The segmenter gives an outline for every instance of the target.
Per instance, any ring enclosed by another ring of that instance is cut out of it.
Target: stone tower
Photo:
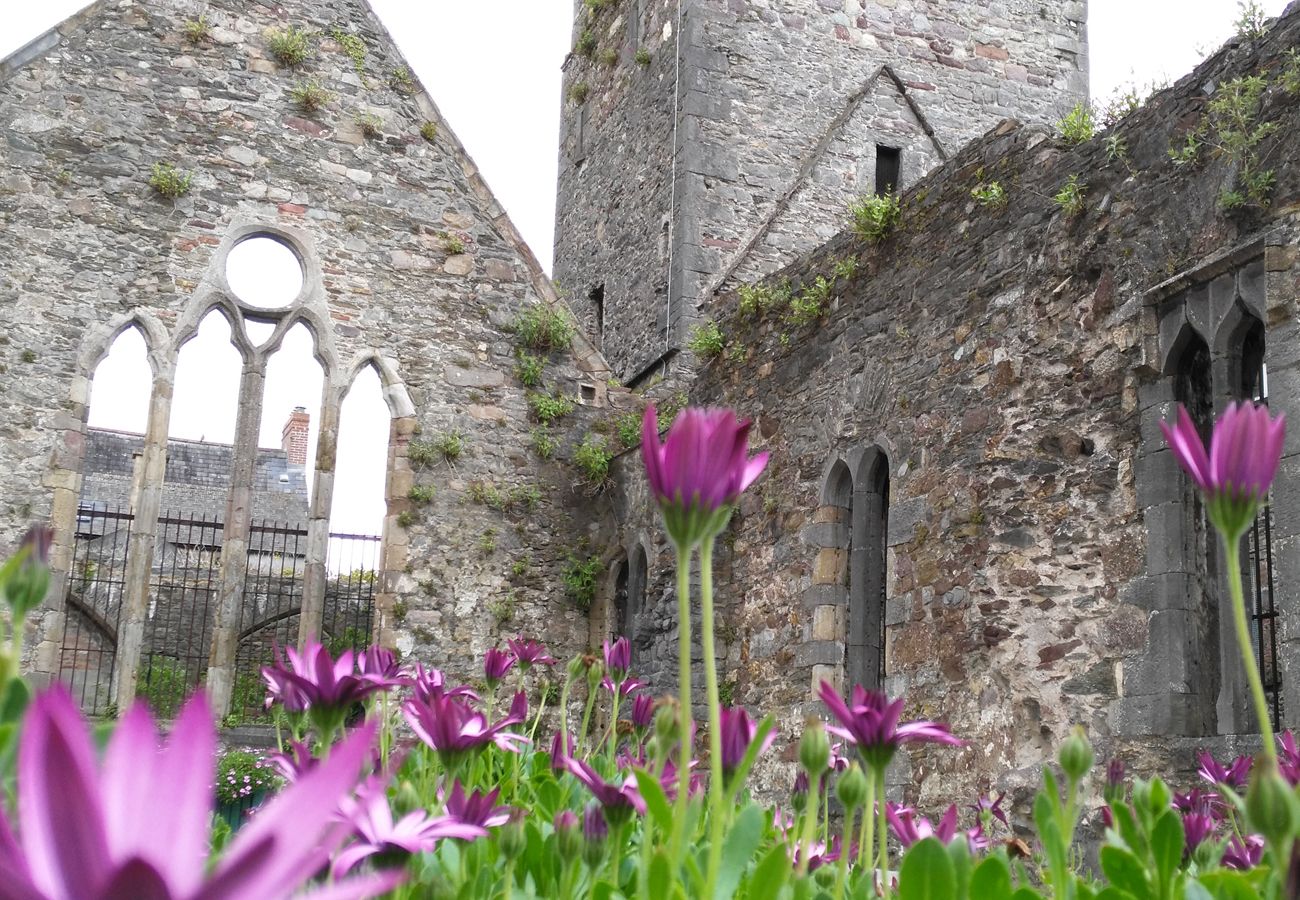
[[[633,386],[668,368],[709,296],[725,286],[766,274],[823,243],[845,226],[847,203],[864,193],[907,185],[1008,116],[1027,122],[1054,122],[1087,95],[1086,1],[1011,0],[995,4],[957,0],[614,0],[594,9],[576,0],[574,51],[565,65],[554,275],[620,378]]]

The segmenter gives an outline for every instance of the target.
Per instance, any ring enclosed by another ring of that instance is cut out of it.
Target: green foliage
[[[715,321],[710,320],[693,327],[687,341],[687,346],[690,351],[704,359],[710,359],[722,354],[725,344],[725,340],[720,328]]]
[[[192,178],[191,174],[182,172],[169,163],[158,162],[153,165],[148,183],[160,196],[173,200],[185,195],[190,189]]]
[[[526,387],[537,387],[542,385],[545,361],[542,357],[520,350],[517,354],[517,363],[515,369],[515,374],[519,381]]]
[[[278,62],[287,67],[297,67],[306,61],[314,52],[309,32],[289,26],[271,32],[268,38],[268,47]]]
[[[1085,209],[1084,201],[1086,196],[1086,184],[1081,182],[1079,174],[1071,174],[1067,181],[1053,198],[1059,207],[1066,213],[1071,216],[1077,215]]]
[[[617,0],[585,0],[585,4],[588,9],[594,13],[612,7],[616,4]]]
[[[434,442],[429,440],[415,439],[408,444],[407,457],[410,464],[417,468],[425,468],[431,465],[439,459],[440,454]]]
[[[420,128],[420,133],[423,139],[430,143],[434,143],[438,133],[437,125],[432,121],[425,121]]]
[[[1088,140],[1095,134],[1095,122],[1092,107],[1087,102],[1080,102],[1059,122],[1057,126],[1063,140],[1067,145],[1078,145]]]
[[[812,323],[821,318],[829,307],[832,284],[823,276],[819,276],[810,284],[805,286],[791,301],[787,318],[796,327]]]
[[[301,109],[307,112],[313,112],[322,108],[333,99],[332,93],[327,90],[314,80],[307,79],[299,82],[290,90],[290,98]]]
[[[202,14],[196,19],[186,21],[183,26],[183,33],[188,43],[197,45],[210,38],[210,27],[206,14]]]
[[[367,54],[367,48],[363,39],[358,35],[347,32],[340,26],[335,26],[331,31],[331,37],[344,53],[352,62],[357,75],[364,75],[364,66]]]
[[[474,481],[469,484],[468,491],[471,501],[499,511],[508,511],[518,508],[532,511],[541,503],[541,491],[534,485],[526,484],[517,485],[506,491],[499,490],[493,483],[485,481]]]
[[[454,429],[448,433],[437,436],[432,442],[433,448],[443,460],[450,463],[454,462],[462,456],[466,448],[465,434],[458,429]]]
[[[230,749],[221,754],[217,762],[216,781],[216,799],[218,803],[234,803],[262,792],[274,792],[280,788],[282,781],[271,764],[259,752],[249,749]]]
[[[396,91],[403,93],[410,93],[414,91],[415,87],[414,79],[409,69],[405,66],[401,66],[391,71],[388,81],[389,85]]]
[[[559,310],[543,303],[534,303],[525,306],[516,319],[513,326],[517,341],[522,347],[533,350],[556,351],[568,349],[575,334],[575,330],[569,319]]]
[[[581,105],[585,102],[589,94],[589,86],[584,82],[579,81],[573,84],[570,89],[568,94],[569,98],[574,104]]]
[[[531,557],[527,554],[524,555],[514,560],[510,567],[510,574],[513,579],[518,580],[524,578],[527,574],[532,564]]]
[[[971,194],[972,198],[980,205],[987,208],[1000,209],[1005,207],[1007,203],[1007,198],[1005,190],[997,180],[988,182],[982,182],[972,189]]]
[[[556,391],[550,394],[538,392],[528,392],[527,401],[536,419],[544,425],[548,425],[572,412],[575,406],[574,402]]]
[[[453,232],[443,231],[440,236],[440,240],[443,250],[450,255],[455,255],[464,254],[466,247],[465,242],[462,236]]]
[[[738,311],[741,315],[749,317],[761,316],[770,311],[784,307],[789,304],[792,294],[790,283],[786,280],[776,287],[766,283],[741,286],[738,290]]]
[[[492,617],[495,627],[499,628],[514,619],[517,610],[518,596],[512,592],[492,599],[488,605],[488,613]]]
[[[1100,121],[1102,128],[1108,128],[1114,125],[1135,111],[1141,106],[1142,100],[1135,86],[1129,85],[1117,89],[1098,108],[1095,115]]]
[[[598,556],[593,555],[584,560],[571,554],[561,572],[561,578],[568,597],[582,610],[589,610],[595,598],[598,578],[603,573],[603,566]]]
[[[1105,146],[1108,159],[1113,162],[1126,160],[1128,156],[1128,147],[1124,138],[1117,134],[1112,134],[1106,137]]]
[[[175,657],[150,654],[138,676],[137,695],[147,702],[155,716],[166,718],[175,717],[191,686],[187,681],[185,664]]]
[[[1279,86],[1288,94],[1294,95],[1300,92],[1300,51],[1293,47],[1283,56],[1283,66],[1279,76]]]
[[[532,448],[541,459],[551,459],[559,447],[559,440],[551,435],[549,428],[542,426],[532,431]]]
[[[595,52],[597,44],[596,38],[594,32],[589,28],[585,28],[580,33],[574,45],[573,52],[580,56],[588,59],[592,58]]]
[[[1261,76],[1257,75],[1233,79],[1219,86],[1208,106],[1210,133],[1217,142],[1217,151],[1230,158],[1238,167],[1236,188],[1225,191],[1219,201],[1224,210],[1246,205],[1254,205],[1262,208],[1268,206],[1275,179],[1273,171],[1261,168],[1259,145],[1277,130],[1278,122],[1260,122],[1262,103],[1268,82]]]
[[[689,403],[689,398],[685,392],[681,391],[665,399],[658,404],[658,423],[661,429],[666,429],[674,421],[676,417]]]
[[[497,548],[497,529],[489,527],[481,534],[479,542],[479,548],[482,553],[487,554],[493,553]]]
[[[612,67],[616,65],[619,59],[619,54],[617,50],[613,48],[607,48],[599,53],[599,61],[604,65],[608,67]]]
[[[1234,24],[1236,32],[1239,36],[1251,40],[1261,37],[1265,33],[1268,18],[1264,9],[1256,0],[1242,0],[1238,3],[1239,15]]]
[[[845,281],[849,281],[854,278],[858,270],[859,262],[856,256],[850,255],[837,260],[834,266],[833,273],[835,278]]]
[[[1169,147],[1168,154],[1172,162],[1178,166],[1190,164],[1197,159],[1201,146],[1201,139],[1197,132],[1191,132],[1186,135],[1182,146]]]
[[[619,415],[614,422],[614,434],[622,448],[631,448],[639,446],[641,438],[642,413],[635,410],[630,410]]]
[[[414,513],[408,510],[404,510],[397,515],[396,524],[403,529],[409,529],[418,520]]]
[[[641,66],[649,66],[652,60],[652,56],[648,49],[640,48],[635,52],[635,62]]]
[[[587,434],[573,453],[573,463],[582,472],[584,479],[590,486],[601,486],[608,480],[610,465],[613,455],[604,437],[594,434]]]
[[[881,241],[891,233],[901,218],[901,206],[898,196],[891,192],[883,195],[871,194],[860,198],[849,206],[853,231],[861,238],[872,243]]]
[[[365,113],[357,116],[356,121],[364,136],[371,138],[379,136],[382,132],[382,119],[377,115],[373,113]]]
[[[426,505],[432,502],[435,496],[436,491],[434,485],[427,485],[415,484],[409,489],[407,497],[413,502],[422,505]]]

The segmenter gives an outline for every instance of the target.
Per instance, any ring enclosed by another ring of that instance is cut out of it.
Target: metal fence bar
[[[121,509],[95,505],[78,508],[72,565],[68,578],[65,600],[65,624],[60,656],[60,676],[87,715],[112,715],[117,643],[125,581],[126,554],[133,520],[132,514]]]
[[[307,529],[285,523],[260,521],[250,524],[246,577],[238,624],[239,636],[231,713],[243,722],[265,721],[267,717],[264,705],[265,689],[261,674],[262,667],[274,663],[275,647],[295,646],[297,640],[298,624],[302,609]]]
[[[322,640],[327,642],[335,654],[347,649],[361,650],[372,642],[375,589],[378,577],[380,536],[331,532],[329,536],[329,556],[327,571],[333,573],[327,581]]]
[[[160,542],[156,549],[150,588],[150,605],[146,628],[145,652],[138,684],[138,694],[148,701],[155,714],[164,717],[174,716],[185,698],[204,682],[208,666],[213,612],[223,530],[222,524],[216,517],[169,515],[160,517]]]

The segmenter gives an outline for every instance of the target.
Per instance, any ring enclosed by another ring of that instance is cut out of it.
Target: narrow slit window
[[[589,295],[594,321],[594,336],[597,347],[603,351],[603,342],[605,323],[604,284],[591,288]]]
[[[880,196],[898,190],[901,168],[901,149],[877,144],[876,149],[875,178],[875,193]]]

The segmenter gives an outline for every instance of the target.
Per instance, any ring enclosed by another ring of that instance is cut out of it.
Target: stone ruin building
[[[1255,741],[1232,651],[1221,562],[1203,513],[1156,427],[1182,401],[1204,423],[1231,398],[1258,398],[1291,415],[1300,384],[1296,236],[1300,13],[1288,12],[1259,36],[1233,39],[1194,71],[1088,141],[1066,143],[1053,125],[1087,95],[1086,3],[820,0],[619,0],[593,12],[575,2],[574,52],[565,63],[554,288],[365,3],[102,0],[0,64],[0,359],[7,389],[0,396],[0,543],[11,545],[32,518],[54,522],[57,583],[31,629],[29,671],[60,678],[80,570],[78,519],[92,438],[85,425],[95,366],[126,328],[144,335],[154,381],[118,591],[106,695],[119,707],[138,693],[156,583],[151,577],[169,456],[166,429],[179,349],[208,314],[224,316],[243,358],[240,413],[199,665],[184,679],[206,684],[222,713],[238,706],[243,613],[258,576],[250,486],[267,360],[291,326],[310,329],[326,379],[298,596],[277,627],[318,634],[327,621],[329,517],[341,401],[360,370],[377,371],[391,416],[385,516],[369,636],[467,676],[484,648],[520,631],[542,636],[558,656],[593,647],[616,630],[633,636],[637,666],[659,691],[672,691],[675,642],[672,553],[660,534],[630,430],[646,399],[736,407],[774,460],[739,508],[718,552],[722,678],[732,702],[777,713],[787,732],[816,707],[811,690],[821,679],[883,687],[969,740],[961,752],[915,752],[894,774],[913,801],[989,786],[1023,800],[1072,722],[1143,772],[1185,768],[1200,745],[1225,753]],[[1253,626],[1278,723],[1300,716],[1300,433],[1293,428],[1269,511],[1248,540]],[[224,262],[238,242],[262,238],[290,248],[303,269],[303,290],[277,309],[254,306],[230,290]],[[891,187],[902,190],[898,225],[874,242],[847,229],[850,200]],[[315,52],[295,69],[273,55],[272,36],[289,26],[314,33]],[[189,173],[189,191],[168,199],[148,184],[155,163]],[[1226,146],[1221,134],[1230,115],[1268,127],[1249,145]],[[707,358],[688,349],[693,328],[717,322],[725,349]],[[573,319],[573,340],[548,348],[527,323]],[[614,453],[603,484],[574,462]]]

